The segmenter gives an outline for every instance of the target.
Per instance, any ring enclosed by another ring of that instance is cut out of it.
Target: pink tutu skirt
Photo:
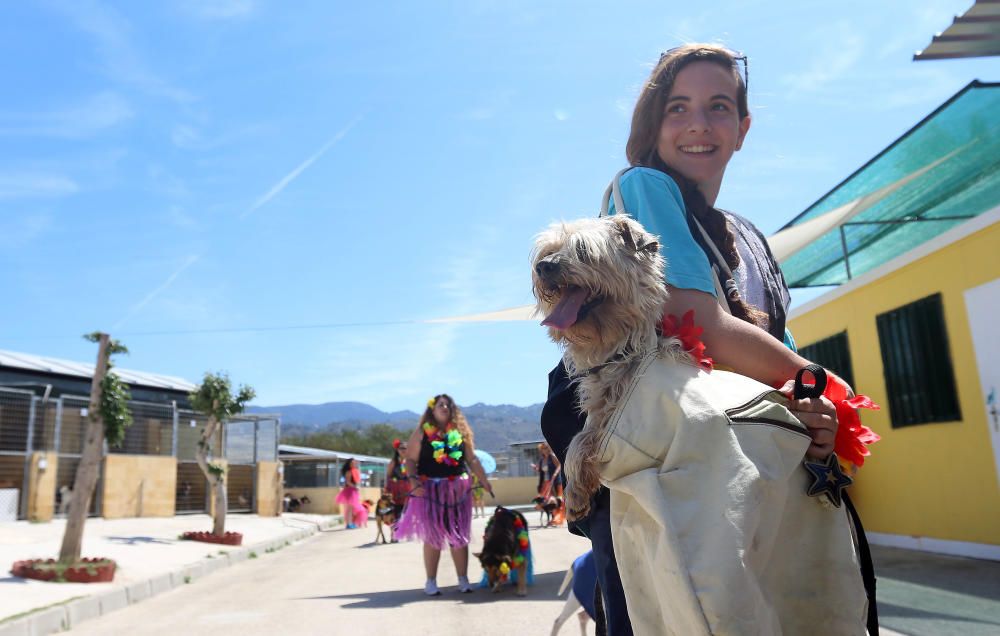
[[[446,547],[456,548],[468,545],[471,538],[471,529],[472,507],[470,481],[466,474],[452,478],[429,478],[421,481],[421,487],[411,494],[405,506],[402,516],[396,526],[396,538],[403,540],[419,540],[441,551]]]

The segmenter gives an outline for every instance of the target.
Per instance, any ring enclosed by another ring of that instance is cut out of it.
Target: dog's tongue
[[[569,329],[577,320],[579,311],[586,299],[587,294],[585,289],[573,286],[567,289],[563,294],[560,300],[549,315],[542,321],[542,325],[561,330]]]

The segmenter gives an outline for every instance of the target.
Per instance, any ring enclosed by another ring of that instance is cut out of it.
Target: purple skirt
[[[470,481],[466,474],[452,479],[444,478],[429,478],[421,481],[421,488],[415,488],[416,494],[411,493],[406,504],[402,515],[396,526],[395,537],[402,540],[419,540],[439,550],[449,547],[454,548],[466,546],[470,543],[472,508]]]

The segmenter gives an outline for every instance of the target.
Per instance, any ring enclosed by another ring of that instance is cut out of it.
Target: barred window
[[[876,316],[876,320],[888,396],[892,428],[925,423],[961,420],[958,403],[953,370],[944,319],[942,298],[939,293]]]
[[[806,359],[834,372],[847,382],[851,387],[855,387],[847,331],[842,332],[799,349],[799,354]]]

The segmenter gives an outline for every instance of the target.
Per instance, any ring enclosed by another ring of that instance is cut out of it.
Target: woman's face
[[[439,398],[436,402],[433,411],[434,419],[438,425],[443,426],[447,424],[451,420],[452,412],[450,401],[444,398]]]
[[[699,61],[685,66],[676,76],[665,106],[657,144],[657,151],[663,161],[696,183],[710,205],[715,203],[727,165],[735,151],[740,149],[750,125],[750,116],[740,118],[737,105],[739,83],[733,71],[713,62]]]

